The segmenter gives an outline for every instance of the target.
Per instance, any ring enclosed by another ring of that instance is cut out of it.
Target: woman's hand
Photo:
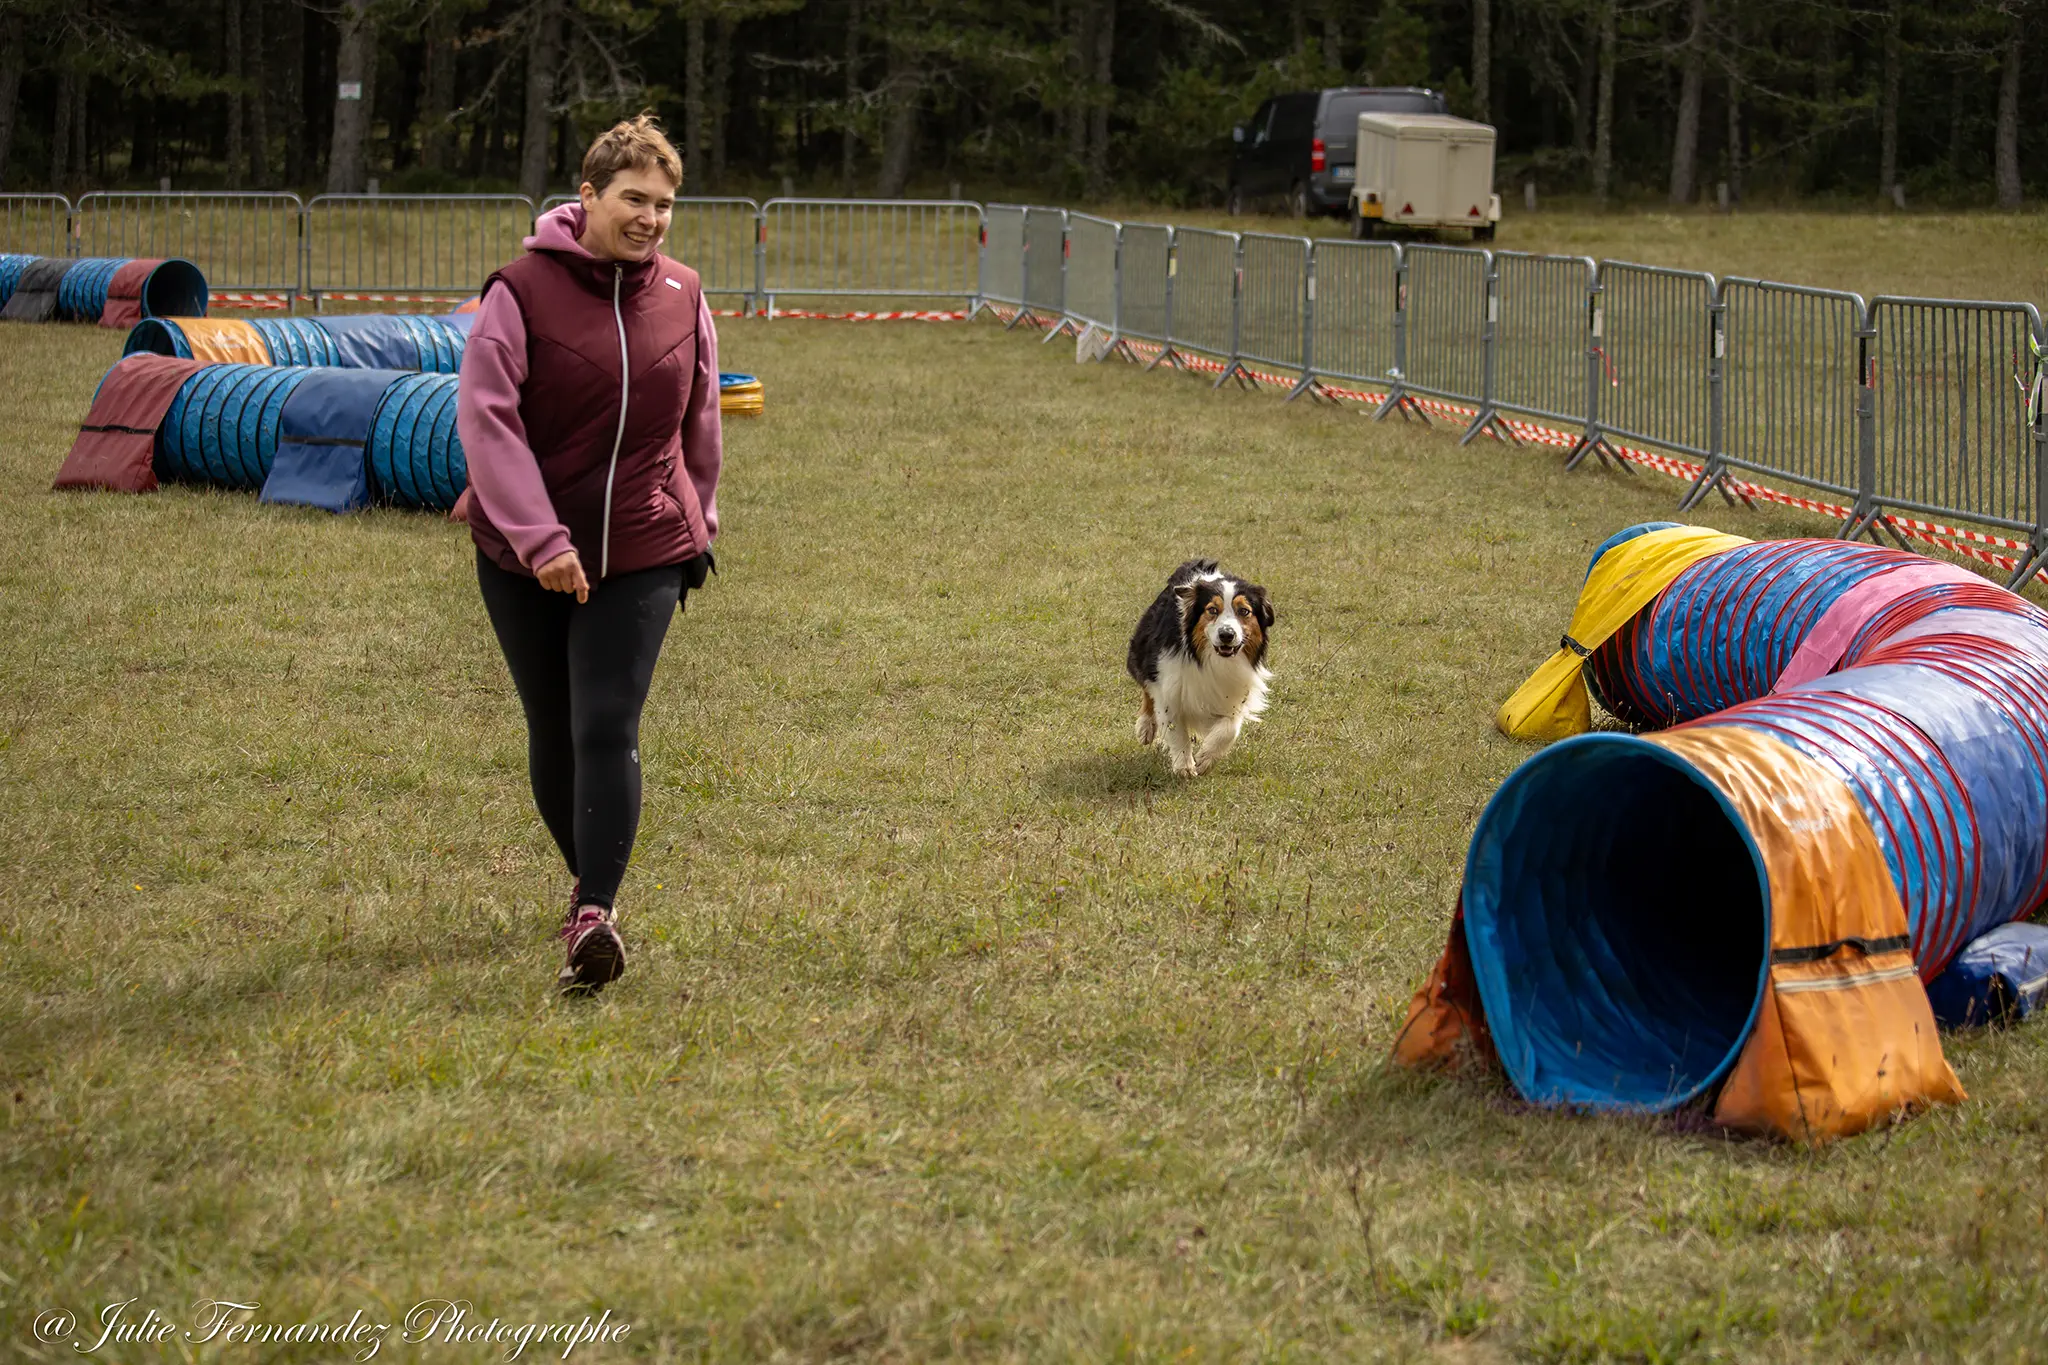
[[[578,603],[586,603],[589,595],[589,586],[579,555],[572,549],[555,557],[538,568],[536,576],[541,586],[549,590],[575,593]]]

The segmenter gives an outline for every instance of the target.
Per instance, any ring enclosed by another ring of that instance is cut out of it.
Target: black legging
[[[538,811],[580,886],[580,903],[612,906],[629,860],[640,816],[639,721],[666,631],[691,582],[702,583],[696,561],[617,575],[592,586],[587,603],[578,604],[574,594],[546,590],[534,578],[502,569],[479,553],[478,577],[485,606],[509,667],[527,720],[530,776]]]

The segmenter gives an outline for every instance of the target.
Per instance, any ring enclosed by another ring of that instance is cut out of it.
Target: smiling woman
[[[527,720],[529,771],[536,804],[575,881],[562,931],[568,949],[559,980],[565,991],[601,989],[625,970],[614,900],[637,834],[641,796],[639,720],[668,624],[687,592],[705,582],[718,523],[715,496],[722,458],[716,337],[697,274],[660,254],[682,175],[681,161],[653,119],[643,116],[613,126],[585,153],[580,200],[543,213],[523,255],[487,281],[461,372],[459,426],[475,496],[468,514],[484,601]]]

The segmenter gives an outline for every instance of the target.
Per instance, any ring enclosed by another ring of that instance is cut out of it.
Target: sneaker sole
[[[622,942],[615,930],[607,925],[593,928],[585,933],[569,953],[568,961],[559,978],[561,989],[570,992],[594,993],[621,976],[625,970],[625,955]]]

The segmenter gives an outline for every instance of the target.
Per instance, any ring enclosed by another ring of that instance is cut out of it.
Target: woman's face
[[[670,224],[676,187],[657,166],[644,169],[627,168],[614,175],[601,195],[586,181],[581,188],[581,201],[586,214],[586,226],[579,242],[597,258],[634,262],[644,261],[658,252]]]

